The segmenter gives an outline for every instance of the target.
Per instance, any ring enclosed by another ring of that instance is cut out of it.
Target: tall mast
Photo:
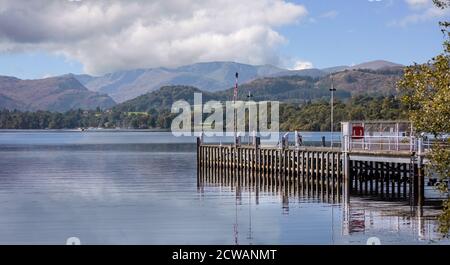
[[[235,74],[235,85],[233,97],[234,109],[234,131],[235,141],[236,143],[237,131],[237,117],[236,106],[235,104],[237,99],[238,91],[238,77],[239,75],[237,71]]]
[[[233,97],[234,109],[233,107],[234,113],[234,142],[236,145],[236,149],[237,147],[237,115],[236,106],[235,104],[237,99],[238,87],[238,72],[236,72],[235,75],[235,85]],[[234,235],[235,245],[238,245],[238,197],[240,192],[240,188],[238,185],[236,188],[235,209],[235,218],[234,231]],[[237,152],[235,152],[234,155],[237,155]]]
[[[331,125],[330,123],[331,131],[331,137],[330,135],[331,141],[331,146],[333,149],[333,133],[334,127],[333,129],[334,121],[334,93],[336,90],[334,87],[333,79],[333,75],[331,73],[331,86],[330,90],[331,94],[330,104],[331,108]]]

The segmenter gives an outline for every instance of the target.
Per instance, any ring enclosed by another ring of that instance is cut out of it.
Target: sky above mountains
[[[219,0],[191,1],[186,0],[130,1],[37,0],[27,1],[0,0],[0,75],[10,75],[22,78],[39,78],[72,72],[98,75],[110,72],[140,68],[171,67],[206,61],[234,61],[252,64],[270,64],[288,69],[322,68],[340,65],[350,65],[376,59],[383,59],[407,65],[413,62],[424,62],[441,51],[443,38],[438,26],[438,21],[450,18],[450,10],[441,10],[433,7],[431,0],[294,0],[290,1],[270,0],[243,1],[239,0]]]

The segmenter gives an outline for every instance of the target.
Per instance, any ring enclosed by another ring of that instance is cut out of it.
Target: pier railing
[[[343,151],[379,151],[386,151],[409,152],[417,152],[424,153],[430,150],[435,142],[434,140],[420,138],[415,136],[384,136],[366,136],[359,138],[355,139],[350,136],[343,136],[342,143]]]

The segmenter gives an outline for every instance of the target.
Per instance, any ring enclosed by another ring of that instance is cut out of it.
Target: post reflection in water
[[[298,178],[285,178],[281,173],[277,176],[268,176],[263,173],[259,174],[251,170],[243,170],[209,167],[202,167],[197,170],[198,190],[201,195],[208,189],[220,188],[222,193],[225,190],[235,193],[236,203],[234,230],[235,244],[239,244],[239,221],[239,214],[238,207],[242,205],[245,195],[248,199],[248,227],[247,242],[252,245],[253,239],[259,237],[252,229],[252,211],[257,212],[252,206],[253,202],[257,207],[263,198],[278,198],[281,202],[281,215],[289,215],[291,205],[299,206],[303,203],[317,203],[327,205],[331,208],[330,213],[331,229],[331,244],[365,243],[365,239],[371,236],[379,236],[388,242],[382,240],[381,244],[414,243],[427,243],[436,241],[440,243],[448,244],[436,230],[438,209],[431,207],[424,208],[411,207],[408,201],[380,201],[372,198],[353,196],[349,204],[342,203],[342,196],[336,191],[322,192],[314,186],[306,187],[298,183]],[[395,241],[399,239],[404,241]]]

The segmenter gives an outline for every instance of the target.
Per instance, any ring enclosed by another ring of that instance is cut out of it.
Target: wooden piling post
[[[336,175],[335,166],[335,153],[333,152],[331,152],[331,188],[331,198],[333,199],[335,195],[335,173]]]
[[[413,198],[414,206],[417,206],[422,207],[424,202],[424,170],[422,166],[417,164],[413,164],[414,169],[413,172],[414,172],[413,179]]]
[[[320,178],[320,159],[319,155],[320,153],[318,150],[315,154],[316,164],[315,181],[315,192],[316,196],[319,196],[319,190],[320,182],[319,184]]]
[[[335,191],[338,202],[341,198],[341,196],[343,192],[344,170],[344,161],[342,161],[343,157],[341,153],[339,152],[335,152],[335,160],[336,158],[335,165],[336,169],[335,167],[336,172],[335,177],[335,187],[336,191]]]
[[[305,186],[307,194],[309,194],[310,178],[311,173],[310,170],[310,152],[308,151],[305,152],[306,158],[306,170],[305,175],[306,181]]]

